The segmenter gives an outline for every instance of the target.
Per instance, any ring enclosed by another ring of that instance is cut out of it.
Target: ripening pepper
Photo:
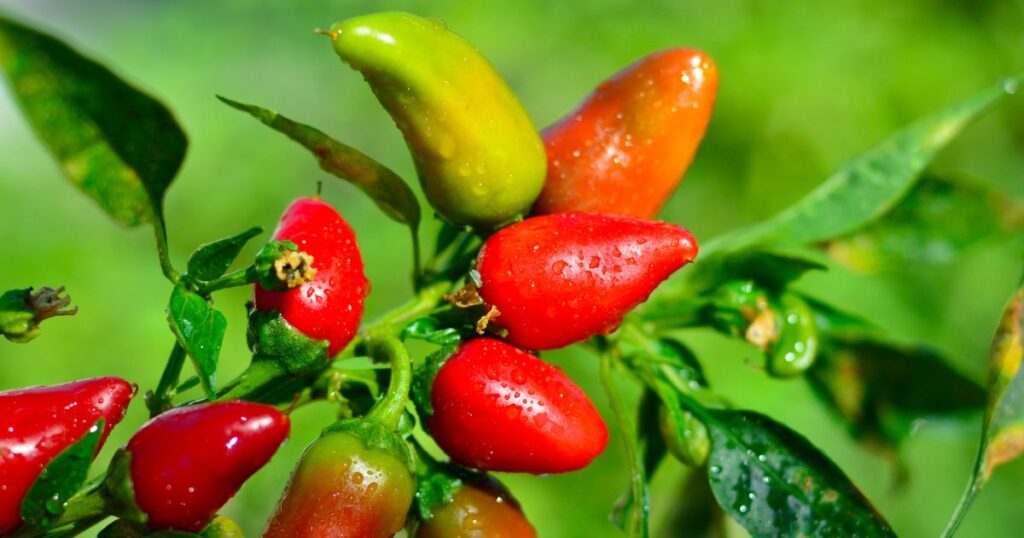
[[[415,534],[415,538],[534,538],[538,535],[523,513],[517,501],[512,497],[504,486],[495,480],[491,479],[486,481],[464,482],[453,494],[450,502],[433,507],[431,517],[420,524]]]
[[[680,226],[622,216],[586,213],[565,213],[530,218],[502,229],[486,240],[478,255],[479,293],[485,302],[501,313],[491,322],[508,331],[506,340],[525,348],[539,350],[559,348],[595,335],[613,332],[628,312],[644,301],[663,280],[696,257],[698,246],[691,234]]]
[[[496,339],[478,338],[461,344],[457,352],[440,367],[432,383],[430,393],[432,412],[426,420],[429,431],[437,443],[457,464],[486,471],[521,472],[539,474],[565,472],[582,469],[605,449],[608,438],[607,427],[586,394],[559,369],[524,351]]]
[[[603,82],[576,110],[543,131],[548,160],[547,179],[542,193],[533,209],[534,214],[582,211],[620,214],[646,218],[653,218],[675,189],[692,160],[703,136],[712,111],[718,84],[718,71],[711,59],[699,50],[675,48],[648,55]]]
[[[415,491],[415,482],[410,467],[408,450],[402,439],[394,432],[368,421],[345,421],[326,430],[321,437],[306,449],[264,533],[264,538],[381,538],[393,536],[403,528]]]
[[[287,437],[290,427],[287,416],[267,405],[238,401],[204,404],[174,409],[152,419],[136,432],[124,449],[130,456],[130,475],[135,502],[147,516],[146,525],[153,530],[175,530],[199,532],[212,520],[216,513],[237,491],[248,478],[267,463]]]
[[[487,229],[509,222],[527,213],[543,186],[546,164],[543,144],[530,117],[489,61],[474,46],[448,29],[442,21],[399,12],[385,12],[358,17],[335,24],[329,32],[340,59],[362,73],[383,106],[388,111],[405,137],[426,195],[433,207],[451,223]]]
[[[274,240],[287,240],[295,243],[300,252],[312,257],[313,278],[288,291],[268,291],[259,284],[255,285],[255,308],[260,311],[278,310],[285,321],[308,338],[329,341],[328,355],[333,356],[343,349],[354,337],[359,326],[370,286],[364,272],[364,267],[353,230],[333,207],[319,199],[301,198],[292,203],[283,215],[274,235]]]
[[[120,422],[136,390],[134,386],[121,378],[105,377],[78,381],[60,385],[30,388],[0,392],[0,536],[21,526],[20,506],[24,497],[48,463],[64,450],[84,437],[98,420],[103,419],[103,429],[97,451],[103,444],[112,428]]]

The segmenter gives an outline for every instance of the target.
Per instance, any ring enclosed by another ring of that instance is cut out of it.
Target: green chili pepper
[[[468,42],[448,29],[442,21],[399,12],[389,12],[358,17],[335,24],[328,32],[341,59],[362,74],[402,132],[412,154],[426,196],[437,211],[453,223],[483,229],[493,228],[524,216],[542,190],[546,171],[546,154],[539,134],[523,107],[486,58]]]
[[[698,467],[706,464],[710,451],[711,445],[709,433],[705,425],[688,411],[680,409],[674,413],[663,405],[659,409],[659,423],[664,441],[667,449],[676,459],[688,465]]]
[[[779,339],[771,348],[767,366],[770,374],[777,377],[788,377],[802,374],[812,365],[816,357],[819,345],[819,336],[813,312],[807,303],[799,296],[791,293],[782,294],[779,303],[781,325]]]

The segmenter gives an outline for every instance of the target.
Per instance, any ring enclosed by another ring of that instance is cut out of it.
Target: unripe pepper
[[[691,413],[685,410],[681,410],[682,424],[678,423],[663,405],[659,409],[659,426],[668,451],[678,460],[691,466],[698,467],[702,466],[707,462],[711,446],[710,435],[705,425]]]
[[[533,211],[538,214],[578,211],[611,213],[652,218],[672,194],[692,160],[710,119],[718,84],[718,71],[711,59],[699,50],[676,48],[651,54],[632,64],[601,84],[576,110],[543,131],[548,160],[547,181]]]
[[[363,421],[346,421],[329,429],[305,451],[264,534],[264,538],[381,538],[393,536],[403,528],[415,491],[414,479],[408,463],[409,457],[405,444],[395,433],[372,423]]]
[[[522,350],[496,339],[478,338],[461,344],[458,350],[438,371],[431,386],[430,397],[432,412],[426,421],[430,432],[440,447],[458,464],[487,471],[522,472],[538,474],[573,471],[585,467],[606,448],[608,437],[607,427],[586,394],[559,369]]]
[[[175,530],[198,532],[207,526],[221,507],[231,498],[248,478],[267,463],[287,437],[290,426],[287,416],[270,406],[247,402],[235,401],[200,405],[174,409],[158,416],[147,423],[131,439],[124,450],[131,456],[130,475],[136,504],[147,516],[146,525],[153,530]]]
[[[433,508],[431,518],[422,522],[416,531],[415,538],[535,538],[538,534],[523,514],[519,505],[503,486],[494,479],[484,483],[468,482],[459,487],[454,493],[450,502]]]
[[[492,323],[508,331],[507,340],[522,347],[539,350],[559,348],[595,335],[613,332],[628,312],[646,299],[663,280],[697,256],[697,243],[689,232],[676,225],[620,216],[585,213],[564,213],[530,218],[502,229],[487,239],[478,255],[477,268],[480,279],[479,294],[487,304],[497,308],[500,314]]]
[[[84,380],[60,385],[30,388],[0,392],[0,487],[0,535],[4,535],[21,525],[20,506],[24,497],[48,463],[61,452],[84,437],[98,420],[104,419],[103,429],[97,450],[102,446],[112,428],[120,422],[135,392],[135,387],[121,378],[107,377]]]
[[[255,307],[260,311],[278,310],[285,321],[309,338],[329,341],[328,355],[333,356],[344,348],[354,337],[361,321],[365,298],[369,292],[369,284],[353,230],[333,207],[319,199],[301,198],[292,203],[283,215],[274,235],[274,240],[290,240],[304,253],[312,257],[312,267],[316,272],[312,279],[295,288],[282,292],[268,291],[259,285],[255,285]]]
[[[819,348],[819,337],[813,310],[801,297],[792,293],[784,293],[779,300],[779,311],[780,325],[778,340],[770,346],[767,365],[769,374],[778,377],[790,377],[800,375],[813,365]]]
[[[546,165],[543,145],[535,127],[525,110],[486,58],[468,42],[448,29],[442,21],[399,12],[365,15],[335,24],[329,33],[340,58],[362,74],[402,132],[413,157],[425,194],[434,208],[452,223],[488,229],[513,220],[527,213],[543,186]]]

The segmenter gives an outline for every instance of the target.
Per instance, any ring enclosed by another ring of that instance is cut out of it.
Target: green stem
[[[983,460],[984,454],[987,448],[987,443],[983,436],[978,452],[971,477],[948,524],[941,534],[941,538],[952,538],[955,534],[962,523],[967,513],[983,486],[982,473]]]
[[[450,282],[445,281],[432,284],[420,290],[416,297],[404,304],[388,312],[367,324],[362,333],[366,334],[373,332],[387,331],[396,334],[409,322],[429,314],[435,310],[451,286]]]
[[[95,481],[90,487],[78,493],[70,499],[64,512],[54,526],[58,527],[92,519],[105,517],[108,513],[107,501],[102,492],[103,481]]]
[[[412,380],[411,358],[403,343],[396,337],[390,334],[384,334],[380,336],[370,336],[367,341],[367,347],[371,357],[381,361],[389,361],[391,365],[391,376],[387,393],[370,410],[365,417],[366,420],[372,421],[392,430],[397,428],[408,404]]]
[[[626,515],[624,529],[628,537],[648,537],[648,515],[649,511],[645,469],[643,458],[636,441],[636,432],[632,422],[626,411],[621,395],[618,390],[613,377],[616,360],[614,349],[602,354],[600,373],[602,384],[607,394],[617,423],[620,429],[631,471],[631,494],[633,501],[633,505],[629,507]]]
[[[248,285],[258,281],[259,275],[255,266],[251,266],[244,269],[241,269],[209,281],[197,281],[197,294],[207,297],[212,293],[224,289]]]
[[[167,410],[170,402],[171,393],[178,384],[186,356],[185,350],[176,340],[171,351],[164,370],[157,386],[152,396],[147,403],[150,414],[150,418],[154,417]]]
[[[423,284],[424,275],[422,261],[421,246],[417,227],[411,226],[409,227],[411,235],[413,250],[413,282],[414,290],[418,292]]]
[[[250,399],[252,395],[264,389],[269,385],[286,374],[283,367],[273,360],[253,360],[249,367],[232,383],[221,389],[212,401],[229,401],[245,399]]]
[[[153,225],[157,247],[157,251],[162,271],[166,278],[173,283],[177,283],[180,278],[180,273],[174,268],[170,258],[167,236],[162,209],[158,207],[154,212],[155,216],[153,221]]]

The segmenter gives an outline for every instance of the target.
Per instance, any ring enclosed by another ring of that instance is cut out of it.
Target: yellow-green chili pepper
[[[376,95],[401,130],[410,149],[427,198],[442,216],[454,223],[488,230],[519,218],[528,211],[543,187],[546,169],[545,151],[538,133],[526,111],[486,58],[468,42],[448,29],[442,21],[399,12],[387,12],[358,17],[335,24],[329,31],[335,50],[344,62],[362,73]]]

